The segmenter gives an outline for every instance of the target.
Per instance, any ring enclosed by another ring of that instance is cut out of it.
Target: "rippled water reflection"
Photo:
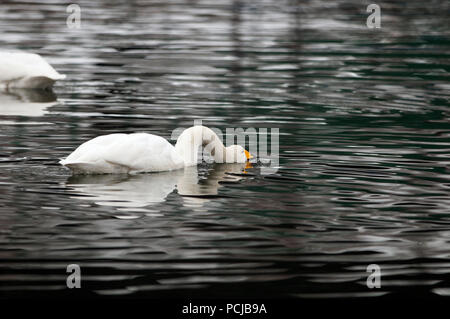
[[[414,294],[418,296],[449,295],[450,251],[450,174],[449,85],[450,55],[448,1],[409,1],[405,4],[383,1],[381,30],[366,29],[365,1],[261,1],[176,1],[168,3],[153,1],[76,1],[82,6],[82,29],[66,29],[66,7],[55,0],[42,1],[38,4],[12,0],[0,5],[0,40],[3,48],[31,50],[44,55],[68,80],[55,85],[55,95],[36,92],[3,92],[0,97],[0,295],[65,295],[66,265],[76,263],[82,267],[83,295],[172,296],[226,296],[305,297],[392,296]],[[204,165],[192,170],[134,176],[73,177],[56,162],[85,140],[105,133],[145,131],[169,138],[174,128],[191,126],[194,119],[203,119],[205,125],[220,128],[233,127],[280,128],[280,168],[275,175],[262,175],[258,166],[244,170],[239,166]],[[366,266],[374,262],[382,267],[382,289],[372,290],[366,288]]]

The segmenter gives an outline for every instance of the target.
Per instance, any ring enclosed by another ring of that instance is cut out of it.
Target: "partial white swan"
[[[211,155],[216,163],[244,163],[252,157],[241,145],[234,145],[225,147],[216,134],[210,129],[204,126],[194,126],[185,130],[179,137],[175,147],[162,137],[145,133],[121,134],[113,134],[100,136],[86,142],[81,145],[65,159],[60,160],[61,164],[71,169],[74,174],[92,174],[125,173],[132,174],[144,172],[151,172],[168,171],[198,164],[198,149],[204,147]]]
[[[36,88],[43,89],[50,88],[56,80],[64,79],[65,75],[60,74],[40,56],[34,53],[18,52],[0,52],[0,88]]]

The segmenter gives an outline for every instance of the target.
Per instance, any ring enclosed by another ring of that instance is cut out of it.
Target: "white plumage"
[[[105,174],[106,173],[134,173],[146,171],[148,172],[167,171],[184,167],[184,162],[176,153],[175,149],[168,141],[161,137],[155,135],[143,133],[136,133],[132,134],[113,134],[100,136],[86,142],[80,146],[64,160],[59,161],[61,164],[66,166],[73,170],[75,174],[80,173],[90,174],[95,173]]]
[[[65,78],[65,75],[60,74],[40,56],[36,54],[23,52],[0,52],[0,88],[6,89],[11,88],[34,88],[45,89],[51,87],[56,80],[60,80]]]
[[[74,174],[92,174],[125,173],[133,174],[143,172],[153,172],[168,171],[190,166],[197,165],[197,159],[198,149],[203,146],[209,147],[215,162],[222,163],[245,163],[251,156],[242,146],[236,145],[225,147],[215,133],[207,127],[201,126],[194,126],[184,131],[178,139],[175,147],[164,138],[151,134],[144,133],[122,134],[112,134],[100,136],[86,142],[81,145],[65,159],[60,160],[61,164],[71,169]]]

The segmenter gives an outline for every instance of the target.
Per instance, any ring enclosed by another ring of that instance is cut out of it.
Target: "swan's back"
[[[72,169],[75,174],[124,173],[153,172],[174,170],[184,167],[184,163],[174,148],[168,141],[161,137],[155,135],[143,133],[135,133],[131,134],[113,134],[100,136],[88,141],[81,145],[65,159],[59,163]]]
[[[4,88],[46,88],[51,87],[56,80],[64,79],[65,75],[60,74],[40,56],[36,54],[23,52],[0,52],[0,86]]]

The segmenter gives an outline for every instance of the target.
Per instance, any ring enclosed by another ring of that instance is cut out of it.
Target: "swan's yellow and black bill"
[[[247,160],[249,160],[253,158],[253,156],[246,150],[244,150],[245,154],[247,158]]]

